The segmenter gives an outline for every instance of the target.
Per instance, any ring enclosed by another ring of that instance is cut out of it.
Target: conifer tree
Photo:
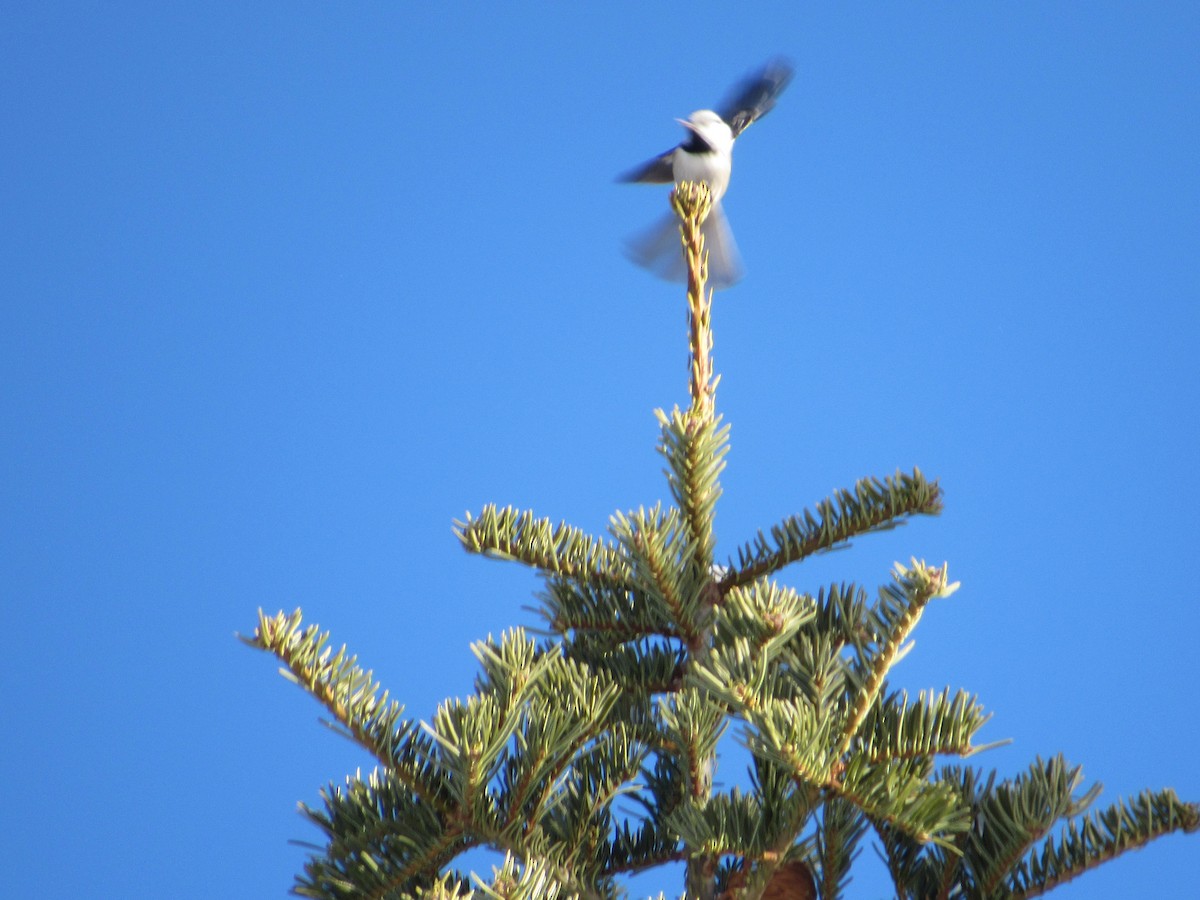
[[[487,506],[454,529],[468,552],[529,565],[542,576],[541,609],[549,637],[533,638],[519,627],[473,646],[481,668],[472,697],[444,702],[429,722],[412,720],[345,648],[333,653],[319,627],[303,625],[301,613],[263,615],[248,643],[278,656],[288,676],[323,704],[338,727],[379,761],[373,772],[324,789],[322,807],[303,809],[327,840],[298,877],[295,893],[314,898],[608,898],[622,895],[621,877],[683,861],[685,884],[662,887],[693,900],[831,900],[845,896],[853,862],[871,835],[879,845],[899,898],[1032,898],[1165,834],[1200,827],[1200,808],[1166,788],[1093,810],[1099,787],[1083,790],[1081,770],[1058,757],[1036,761],[1014,779],[946,762],[985,749],[972,740],[988,717],[977,698],[960,691],[911,695],[889,688],[888,678],[927,605],[956,591],[945,565],[898,564],[872,603],[863,586],[838,582],[804,594],[775,580],[781,570],[861,536],[941,511],[943,491],[918,470],[863,480],[749,538],[729,560],[718,561],[713,525],[729,433],[715,409],[711,319],[700,224],[711,207],[705,186],[679,185],[672,195],[689,269],[690,406],[657,413],[671,501],[614,515],[603,539],[518,509]],[[713,784],[719,743],[731,727],[750,752],[750,788],[720,790]],[[504,865],[484,876],[461,872],[455,861],[476,846],[502,852]]]

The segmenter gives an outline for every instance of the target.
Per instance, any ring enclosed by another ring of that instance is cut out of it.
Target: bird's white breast
[[[683,143],[676,149],[673,161],[673,173],[675,181],[706,182],[710,187],[714,202],[719,201],[727,189],[730,178],[732,149],[734,140],[729,125],[716,113],[710,110],[697,110],[683,124],[694,133],[696,139]],[[707,147],[709,152],[697,152],[697,146]]]
[[[731,168],[731,158],[728,153],[714,152],[697,154],[686,152],[682,147],[676,149],[673,161],[673,173],[675,181],[706,182],[709,186],[714,202],[719,201],[728,187]]]

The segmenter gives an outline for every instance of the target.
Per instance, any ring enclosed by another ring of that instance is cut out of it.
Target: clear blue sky
[[[320,709],[233,635],[253,629],[256,610],[298,607],[352,647],[417,718],[470,688],[476,669],[469,642],[534,619],[528,572],[464,555],[450,532],[451,519],[495,500],[602,531],[611,512],[665,498],[652,409],[686,401],[682,293],[628,264],[619,243],[666,209],[664,188],[614,184],[614,175],[678,141],[677,117],[717,102],[733,81],[779,52],[794,58],[798,75],[777,109],[740,140],[727,207],[749,274],[715,305],[718,404],[733,432],[718,526],[723,550],[859,477],[918,465],[944,484],[947,512],[789,572],[801,589],[844,578],[882,584],[894,559],[946,560],[963,589],[927,612],[897,685],[969,688],[996,714],[982,736],[1014,743],[973,761],[1009,774],[1060,750],[1106,786],[1102,801],[1161,785],[1200,801],[1195,583],[1200,532],[1193,489],[1200,450],[1200,7],[1195,2],[824,6],[766,4],[426,5],[403,3],[41,3],[9,6],[0,30],[2,540],[4,833],[12,897],[284,897],[315,833],[292,810],[370,759],[316,723]],[[1059,897],[1183,896],[1200,878],[1200,839],[1171,838],[1055,894]],[[852,896],[884,897],[885,886],[864,869]]]

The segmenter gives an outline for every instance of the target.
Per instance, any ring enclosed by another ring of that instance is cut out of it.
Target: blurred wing
[[[618,176],[617,181],[622,182],[664,183],[674,181],[673,162],[676,147],[668,151],[636,168]]]
[[[688,274],[684,258],[678,219],[673,213],[667,213],[649,229],[632,238],[626,245],[626,253],[633,262],[665,280],[686,283]],[[708,256],[709,285],[716,289],[725,289],[737,282],[743,276],[743,268],[736,244],[720,204],[714,207],[701,227]]]
[[[733,285],[743,277],[744,270],[736,243],[721,205],[717,204],[713,208],[709,216],[701,226],[701,230],[705,238],[705,247],[708,254],[708,284],[715,289],[722,290]]]
[[[793,68],[787,60],[780,58],[771,61],[759,72],[740,83],[717,111],[730,127],[735,138],[755,121],[768,113],[773,107],[778,97],[788,85],[793,75]]]
[[[672,212],[661,217],[654,225],[627,241],[625,249],[628,257],[638,265],[669,281],[686,281],[686,271],[678,221]]]

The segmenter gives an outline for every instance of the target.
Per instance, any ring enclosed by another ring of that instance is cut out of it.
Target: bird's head
[[[727,152],[731,149],[734,139],[729,125],[713,110],[700,110],[692,113],[687,119],[677,119],[677,121],[692,132],[693,138],[689,145],[698,141],[714,152]],[[696,151],[703,148],[685,145],[690,150]]]

